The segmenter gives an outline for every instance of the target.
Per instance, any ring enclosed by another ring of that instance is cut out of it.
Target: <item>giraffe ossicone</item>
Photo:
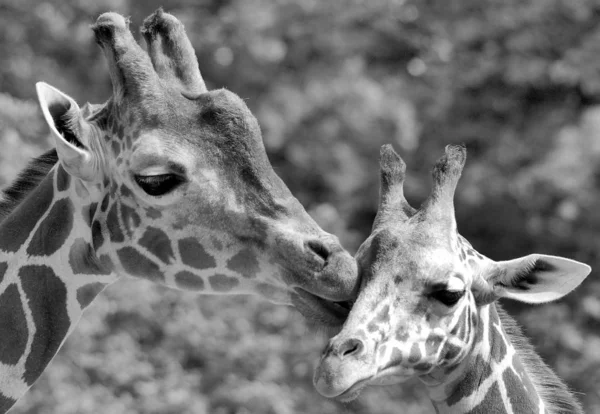
[[[42,373],[89,304],[106,286],[125,274],[181,289],[222,294],[253,293],[277,303],[295,305],[303,314],[321,324],[340,327],[348,309],[335,303],[354,299],[358,286],[356,262],[342,247],[336,237],[320,229],[273,170],[267,158],[257,121],[240,97],[224,89],[208,91],[200,73],[196,56],[181,22],[160,9],[146,19],[141,29],[149,48],[146,53],[133,38],[126,19],[115,13],[103,13],[91,29],[107,60],[114,93],[105,104],[80,107],[71,97],[44,83],[37,83],[38,98],[54,139],[55,149],[34,160],[4,193],[0,208],[0,413],[5,413]]]
[[[340,333],[328,342],[314,376],[315,387],[324,396],[346,401],[356,398],[365,386],[400,383],[415,377],[424,383],[437,413],[582,413],[580,405],[562,382],[538,356],[510,317],[501,309],[496,300],[503,297],[527,303],[542,303],[558,299],[575,289],[592,270],[586,264],[560,257],[534,254],[513,260],[496,262],[478,253],[457,231],[453,203],[454,193],[466,159],[466,149],[460,146],[447,146],[445,155],[434,166],[432,193],[419,210],[412,208],[404,197],[402,188],[405,176],[405,164],[390,146],[383,146],[381,153],[381,181],[379,210],[370,236],[361,246],[356,255],[362,285],[358,296]]]

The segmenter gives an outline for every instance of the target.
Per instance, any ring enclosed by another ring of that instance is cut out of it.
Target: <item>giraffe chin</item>
[[[382,377],[381,373],[375,376],[358,381],[345,391],[332,398],[344,403],[350,402],[358,398],[363,389],[369,386],[382,386],[398,384],[405,382],[410,379],[410,376],[388,375],[384,373]]]
[[[357,398],[365,387],[370,386],[381,386],[392,385],[406,382],[414,376],[414,370],[410,369],[403,369],[399,370],[397,366],[384,369],[372,375],[368,374],[361,378],[359,375],[361,367],[345,367],[348,372],[344,373],[344,367],[339,365],[335,369],[336,361],[332,361],[325,358],[321,362],[315,373],[314,382],[314,386],[319,393],[327,398],[331,398],[344,403],[349,402]],[[363,367],[364,370],[369,371],[371,369]]]
[[[293,306],[310,322],[321,328],[333,328],[340,329],[348,316],[351,306],[351,302],[335,302],[319,297],[300,288],[295,288],[295,292],[291,296]]]
[[[347,403],[352,401],[356,399],[360,394],[365,387],[371,384],[372,378],[366,378],[366,379],[358,381],[345,391],[338,395],[332,398],[343,403]]]

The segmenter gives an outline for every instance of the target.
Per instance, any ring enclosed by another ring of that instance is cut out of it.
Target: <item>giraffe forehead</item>
[[[182,173],[181,168],[192,168],[199,155],[192,151],[190,146],[171,136],[155,131],[141,135],[133,145],[131,150],[129,166],[132,171],[140,172],[161,168],[166,168],[173,169],[177,172]]]

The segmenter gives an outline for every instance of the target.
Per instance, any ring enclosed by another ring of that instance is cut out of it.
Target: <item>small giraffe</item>
[[[466,150],[459,146],[447,146],[445,155],[434,166],[432,193],[419,210],[412,208],[403,196],[405,164],[389,145],[381,150],[381,183],[379,208],[370,237],[362,244],[356,256],[362,283],[359,295],[341,332],[329,341],[315,374],[314,384],[322,395],[346,401],[357,397],[367,384],[394,384],[416,376],[425,384],[437,413],[582,413],[581,407],[562,382],[543,362],[507,314],[494,302],[503,297],[533,304],[551,301],[566,295],[581,283],[591,270],[587,265],[564,258],[535,254],[512,260],[496,262],[478,253],[457,231],[453,203],[455,189],[466,159]]]
[[[353,299],[358,288],[356,263],[333,236],[323,231],[310,217],[273,170],[266,156],[258,123],[241,98],[225,89],[207,91],[199,71],[197,59],[181,22],[160,9],[145,20],[142,31],[149,49],[146,53],[133,38],[125,18],[115,13],[103,13],[92,27],[96,40],[107,57],[114,93],[105,104],[79,107],[73,99],[43,82],[36,85],[43,114],[50,127],[56,148],[35,160],[5,192],[0,206],[0,413],[5,413],[42,373],[93,299],[107,286],[125,274],[173,287],[205,293],[255,293],[275,303],[293,304],[309,318],[324,325],[341,325],[348,311],[333,302]]]

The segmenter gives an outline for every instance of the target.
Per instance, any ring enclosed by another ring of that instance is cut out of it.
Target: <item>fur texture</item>
[[[52,149],[31,161],[28,165],[9,186],[2,191],[2,198],[0,201],[0,222],[6,218],[27,196],[41,181],[45,177],[58,161],[56,149]]]
[[[511,317],[496,302],[496,308],[503,327],[511,342],[518,352],[526,369],[545,404],[549,414],[582,414],[584,413],[580,404],[576,400],[562,380],[549,368],[535,351],[527,338],[522,333],[521,329]]]

